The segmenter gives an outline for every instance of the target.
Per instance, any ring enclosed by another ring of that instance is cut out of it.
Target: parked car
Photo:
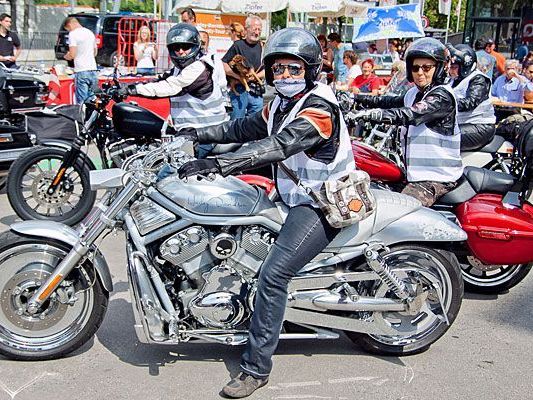
[[[145,17],[126,14],[100,14],[78,13],[76,14],[69,14],[68,17],[75,17],[79,21],[81,25],[90,30],[95,34],[98,51],[96,58],[98,64],[104,66],[113,66],[117,63],[118,49],[118,37],[119,25],[122,18],[127,19],[131,27],[130,32],[123,33],[122,40],[130,46],[135,42],[137,34],[135,27],[141,24],[133,20],[143,20]],[[58,35],[55,47],[55,55],[57,60],[63,60],[65,55],[68,51],[68,32],[64,27],[65,21],[63,21],[59,29]],[[132,49],[129,49],[128,53],[132,54]],[[120,60],[118,64],[123,64]]]

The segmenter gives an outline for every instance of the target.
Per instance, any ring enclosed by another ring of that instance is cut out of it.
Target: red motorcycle
[[[529,161],[525,163],[521,176],[517,178],[507,174],[474,167],[466,167],[463,175],[455,189],[441,198],[434,208],[444,213],[461,226],[468,236],[467,244],[455,251],[461,265],[466,288],[473,292],[495,294],[508,290],[523,280],[533,267],[533,207],[526,199],[533,170],[533,157],[529,156]],[[371,147],[355,141],[352,145],[357,167],[367,172],[373,181],[394,190],[399,190],[404,184],[405,176],[401,168]],[[275,187],[270,179],[253,175],[240,176],[249,183],[264,187],[268,192]],[[533,132],[524,135],[518,143],[524,154],[533,154]],[[514,196],[513,205],[509,203],[507,198]]]

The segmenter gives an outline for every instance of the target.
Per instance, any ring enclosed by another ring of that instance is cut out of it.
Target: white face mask
[[[280,94],[288,98],[291,98],[303,91],[306,87],[306,83],[305,79],[286,78],[288,79],[284,79],[274,80],[273,82],[276,89]]]

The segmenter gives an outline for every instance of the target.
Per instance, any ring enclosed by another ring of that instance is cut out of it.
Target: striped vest
[[[469,111],[459,112],[457,116],[458,125],[467,124],[494,124],[496,120],[494,112],[494,108],[488,97],[474,109]],[[490,80],[487,76],[480,71],[476,70],[464,79],[455,87],[453,89],[458,99],[462,99],[466,98],[469,84],[472,78],[480,74]],[[491,91],[489,85],[489,97]]]
[[[408,182],[426,181],[449,182],[454,182],[460,178],[463,172],[463,167],[460,155],[460,133],[457,121],[455,117],[455,125],[454,134],[450,136],[444,135],[429,129],[424,123],[417,126],[409,125],[405,136],[406,144],[406,152],[405,157]],[[412,107],[419,88],[413,87],[406,94],[404,98],[404,105],[407,107]],[[450,92],[455,99],[453,91],[449,85],[442,85],[443,88]],[[431,89],[425,96],[431,93]],[[455,105],[457,111],[457,102]]]
[[[299,179],[302,185],[315,191],[319,191],[325,181],[334,180],[341,178],[351,171],[355,170],[355,161],[348,132],[343,117],[339,115],[340,130],[339,135],[339,145],[334,160],[328,164],[311,159],[303,151],[292,156],[283,161],[284,165],[294,172]],[[337,101],[330,87],[319,82],[316,87],[301,98],[280,125],[277,131],[273,132],[274,117],[281,103],[281,98],[277,95],[272,104],[267,123],[269,135],[274,135],[295,119],[306,99],[312,94],[319,96],[338,107]],[[299,205],[310,205],[316,208],[319,207],[306,192],[292,181],[282,170],[278,167],[276,179],[277,188],[284,203],[291,207]],[[341,113],[337,107],[337,112]]]
[[[175,96],[170,99],[171,107],[171,114],[174,125],[178,128],[191,127],[196,128],[217,125],[230,119],[226,112],[224,99],[219,82],[214,81],[212,94],[206,99],[201,100],[188,93],[187,94]],[[211,56],[207,55],[198,60],[204,62],[207,68],[211,68],[212,72],[212,80],[220,78],[216,78],[214,61]],[[181,69],[175,68],[174,72],[174,76],[180,75]]]

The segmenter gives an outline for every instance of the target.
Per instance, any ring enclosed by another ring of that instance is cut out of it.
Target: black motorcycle
[[[79,129],[72,143],[58,142],[51,146],[36,146],[24,153],[11,165],[7,181],[7,190],[9,202],[18,216],[25,220],[44,219],[74,225],[82,220],[93,207],[97,193],[90,188],[90,171],[97,169],[89,157],[91,143],[95,145],[102,168],[120,167],[123,161],[131,155],[157,144],[161,137],[161,131],[165,126],[165,120],[152,112],[133,103],[123,103],[125,97],[119,94],[119,85],[117,81],[104,84],[103,89],[96,94],[95,98],[80,108],[83,124],[79,124],[79,118],[63,115],[63,117],[77,122]],[[112,106],[111,118],[108,107],[112,101],[116,102]]]

